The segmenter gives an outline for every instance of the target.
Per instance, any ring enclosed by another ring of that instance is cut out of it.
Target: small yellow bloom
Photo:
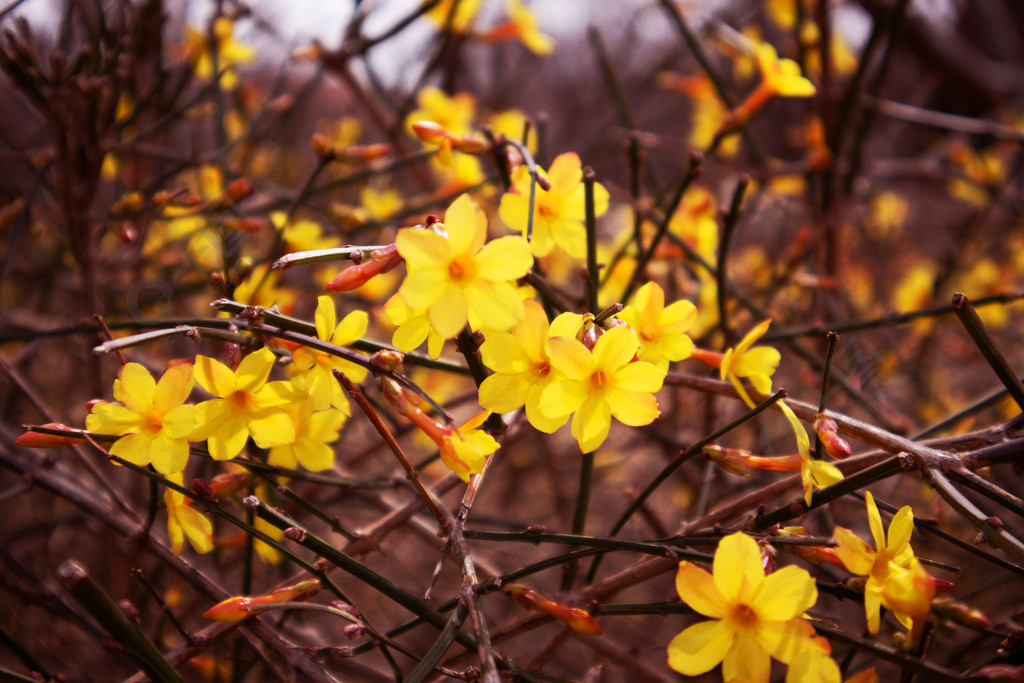
[[[409,113],[405,120],[406,129],[412,134],[412,124],[421,121],[432,121],[448,132],[459,135],[472,133],[476,109],[475,97],[468,93],[459,93],[449,96],[440,87],[428,86],[419,91],[417,98],[418,108]],[[463,4],[472,4],[472,2],[460,3],[460,9]]]
[[[902,625],[908,628],[923,622],[931,612],[931,603],[935,593],[934,582],[915,556],[909,542],[913,529],[913,513],[910,506],[904,506],[894,515],[889,527],[887,540],[878,509],[870,492],[865,493],[869,526],[875,545],[874,549],[848,529],[836,527],[833,536],[839,545],[836,549],[837,556],[851,573],[867,577],[864,593],[864,600],[868,631],[873,634],[878,632],[880,624],[880,607],[884,606],[892,611]]]
[[[867,231],[870,236],[879,239],[897,236],[901,231],[909,213],[909,204],[903,196],[895,192],[886,190],[880,192],[871,200],[870,215],[867,222]]]
[[[774,96],[785,97],[806,97],[813,96],[816,92],[814,85],[801,74],[799,65],[793,60],[784,58],[780,59],[775,49],[771,44],[763,42],[756,45],[755,50],[755,58],[762,77],[763,86]]]
[[[487,226],[486,214],[466,195],[461,195],[446,211],[444,224],[436,226],[447,232],[443,235],[430,229],[403,229],[398,232],[396,243],[399,254],[406,259],[408,273],[399,290],[399,294],[411,309],[426,310],[432,328],[444,339],[455,337],[465,326],[471,313],[491,329],[500,331],[507,330],[523,317],[523,305],[512,282],[526,275],[533,263],[528,243],[518,236],[500,237],[485,245]]]
[[[215,359],[200,355],[196,357],[195,374],[197,382],[207,391],[217,397],[195,406],[196,426],[189,438],[195,441],[206,440],[211,456],[217,460],[227,460],[239,455],[250,435],[260,448],[267,448],[291,442],[295,437],[293,424],[282,407],[302,398],[290,382],[267,380],[275,362],[274,354],[265,347],[246,356],[234,372]]]
[[[480,349],[483,363],[496,372],[484,380],[479,389],[479,402],[482,407],[497,413],[508,413],[525,405],[528,420],[536,429],[551,434],[565,424],[569,414],[555,418],[549,418],[540,411],[540,399],[544,389],[556,379],[557,373],[552,369],[551,360],[546,351],[546,342],[553,337],[573,338],[582,325],[582,316],[568,312],[561,314],[550,325],[542,306],[529,298],[524,303],[524,318],[509,332],[488,333]]]
[[[384,306],[384,312],[391,324],[397,327],[392,338],[392,342],[397,349],[404,352],[412,352],[426,340],[428,344],[428,354],[431,359],[438,359],[443,349],[445,339],[438,334],[430,324],[427,309],[417,310],[411,308],[398,293],[388,299]]]
[[[440,28],[448,28],[455,33],[464,33],[475,19],[483,0],[460,0],[455,4],[456,0],[442,0],[422,15],[429,19]],[[454,14],[448,22],[454,8]]]
[[[236,42],[233,37],[234,23],[232,19],[223,16],[215,19],[213,32],[216,45],[217,66],[221,73],[220,86],[225,90],[234,90],[238,83],[237,65],[253,61],[256,56],[255,50],[249,46]],[[215,76],[213,56],[209,48],[209,40],[206,31],[186,26],[185,40],[186,60],[190,63],[197,78],[206,79]]]
[[[508,33],[516,37],[533,53],[540,56],[546,56],[552,53],[555,49],[556,44],[554,39],[540,31],[535,17],[529,8],[524,6],[520,0],[507,0],[506,8],[509,18],[509,28]]]
[[[288,414],[295,430],[295,439],[290,443],[270,448],[267,464],[293,469],[300,465],[311,472],[329,470],[334,465],[334,452],[330,445],[339,438],[339,431],[346,419],[345,414],[333,408],[314,412],[311,399],[295,403],[288,407]]]
[[[538,410],[552,421],[574,413],[571,430],[584,454],[596,450],[608,436],[612,416],[628,426],[642,426],[650,423],[661,414],[654,393],[661,389],[665,373],[648,362],[632,361],[641,346],[637,336],[627,325],[610,329],[599,337],[592,351],[575,338],[555,337],[548,340],[546,348],[552,367],[560,373],[559,377],[542,391]]]
[[[816,581],[803,568],[788,566],[766,576],[757,542],[742,533],[736,533],[722,539],[715,554],[712,574],[688,561],[680,563],[675,585],[681,599],[697,612],[712,619],[691,626],[675,637],[668,647],[668,666],[687,676],[696,676],[710,670],[721,662],[724,680],[765,683],[769,680],[771,657],[788,664],[806,657],[828,655],[828,644],[814,637],[814,629],[801,615],[817,601]]]
[[[157,383],[146,368],[136,363],[128,363],[121,368],[113,386],[114,398],[124,404],[96,403],[86,421],[86,429],[92,432],[125,436],[112,443],[110,453],[141,467],[151,464],[157,471],[167,475],[179,473],[185,468],[189,453],[188,437],[195,424],[195,406],[184,404],[193,388],[193,366],[188,363],[177,362],[170,365]]]
[[[186,538],[195,551],[202,554],[210,552],[213,548],[212,523],[203,514],[189,506],[184,495],[167,487],[164,496],[164,500],[168,514],[168,537],[172,550],[176,555],[180,555]],[[179,472],[167,476],[168,480],[183,486],[183,474]]]
[[[677,301],[666,307],[664,292],[658,284],[652,281],[645,284],[637,292],[633,305],[627,306],[617,317],[629,324],[640,338],[641,348],[638,359],[652,364],[665,373],[668,369],[669,363],[689,358],[693,347],[693,341],[685,333],[697,318],[697,310],[693,303],[685,300]]]
[[[312,410],[321,411],[333,406],[346,415],[351,415],[346,393],[333,373],[335,369],[343,371],[353,382],[359,383],[366,377],[367,369],[332,354],[307,347],[301,346],[292,352],[294,374],[293,381],[297,388],[307,391],[312,402]],[[334,302],[329,296],[323,295],[318,298],[318,304],[315,315],[317,338],[338,346],[347,347],[361,338],[366,331],[368,324],[368,313],[360,310],[350,312],[341,322],[337,323]]]
[[[586,232],[582,222],[585,218],[585,190],[582,180],[583,175],[580,159],[575,153],[564,153],[555,158],[546,176],[551,188],[547,191],[536,187],[532,238],[530,244],[534,257],[545,257],[557,246],[574,258],[581,259],[586,257]],[[520,231],[525,238],[528,230],[529,198],[531,179],[528,169],[521,165],[512,175],[513,189],[503,195],[499,209],[499,216],[510,228]],[[607,211],[609,199],[608,191],[599,183],[594,183],[595,216],[601,216]]]
[[[782,356],[775,347],[759,346],[751,346],[766,333],[771,322],[770,318],[762,322],[748,332],[735,348],[727,349],[721,361],[720,370],[721,378],[730,380],[740,396],[749,407],[753,408],[755,405],[740,381],[743,377],[749,379],[759,393],[767,395],[772,393],[772,375],[777,368]]]

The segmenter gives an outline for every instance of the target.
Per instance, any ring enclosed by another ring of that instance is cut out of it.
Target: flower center
[[[467,283],[474,279],[476,271],[476,265],[472,258],[456,258],[451,261],[448,270],[450,279],[453,283],[460,284]]]
[[[591,375],[590,380],[591,387],[596,390],[600,390],[611,384],[612,377],[611,374],[603,370],[598,370]]]
[[[735,604],[730,609],[729,618],[737,628],[748,629],[756,627],[759,619],[757,614],[749,605],[743,604]]]
[[[231,408],[235,412],[239,412],[246,413],[254,411],[257,406],[254,398],[251,393],[240,390],[231,394],[227,399]]]
[[[533,373],[538,379],[542,379],[547,377],[550,372],[550,363],[546,361],[534,363],[533,369]]]
[[[142,430],[154,434],[158,434],[162,428],[162,424],[161,420],[162,416],[159,412],[154,410],[146,414],[143,419]]]

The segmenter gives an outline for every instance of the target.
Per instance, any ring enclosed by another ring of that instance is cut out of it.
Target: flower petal
[[[875,544],[875,548],[880,551],[886,547],[884,530],[878,509],[871,492],[867,491],[865,495],[869,526]]]
[[[538,430],[545,433],[553,433],[566,424],[570,413],[552,417],[544,414],[540,407],[541,397],[549,382],[542,382],[533,385],[529,392],[525,406],[527,418],[531,425]]]
[[[220,398],[225,398],[235,391],[235,377],[233,372],[222,363],[212,358],[201,355],[197,355],[194,369],[195,379],[205,391]]]
[[[571,380],[588,380],[594,370],[594,358],[590,351],[580,342],[574,338],[554,337],[549,339],[545,347],[551,363],[552,368],[558,370]]]
[[[700,614],[709,617],[719,619],[725,617],[728,612],[729,607],[715,584],[711,574],[693,562],[683,560],[679,565],[675,581],[675,585],[678,593],[683,602]]]
[[[480,347],[481,359],[486,366],[498,373],[507,374],[521,373],[531,369],[531,360],[518,336],[503,332],[489,333]]]
[[[466,325],[468,318],[468,306],[465,295],[462,290],[450,287],[443,291],[437,301],[430,306],[428,313],[431,326],[441,336],[446,339],[454,338]]]
[[[821,645],[814,639],[815,633],[813,626],[803,618],[793,618],[788,620],[760,620],[757,632],[757,639],[761,646],[773,657],[787,664],[791,663],[798,658],[808,657],[821,654]]]
[[[574,437],[578,440],[581,452],[588,453],[595,451],[606,439],[610,430],[611,420],[610,408],[603,396],[590,394],[583,404],[576,412],[573,418],[571,430]]]
[[[187,465],[189,454],[189,445],[187,440],[183,438],[174,438],[162,432],[156,436],[150,447],[150,462],[157,471],[163,474],[173,474],[183,471]]]
[[[871,573],[876,554],[873,548],[850,530],[844,527],[836,526],[833,531],[833,537],[839,544],[835,549],[836,554],[847,570],[856,575],[865,576]]]
[[[668,663],[671,668],[685,676],[695,676],[709,671],[721,662],[733,646],[735,634],[724,621],[715,620],[694,624],[673,638],[668,647]]]
[[[614,386],[618,389],[632,392],[655,393],[662,388],[665,372],[660,370],[652,364],[640,361],[627,363],[614,373]]]
[[[114,384],[114,398],[120,401],[133,411],[139,413],[145,413],[153,406],[156,384],[149,372],[145,367],[137,363],[126,363],[119,371],[119,377]]]
[[[749,604],[754,593],[764,579],[764,569],[759,548],[755,540],[741,532],[737,532],[726,537],[720,541],[714,557],[713,570],[714,581],[724,599],[730,603],[740,602]]]
[[[245,391],[254,391],[265,383],[274,365],[276,357],[268,348],[263,347],[242,359],[235,373],[235,389]]]
[[[584,403],[588,395],[586,384],[580,381],[568,379],[554,380],[543,390],[539,399],[538,407],[541,413],[548,418],[555,419],[566,416],[575,411]]]
[[[609,330],[599,337],[593,349],[594,364],[596,368],[612,370],[619,368],[630,362],[634,357],[639,349],[639,341],[634,331],[627,326],[620,326]]]
[[[247,423],[247,428],[257,446],[264,448],[291,443],[295,441],[295,428],[290,418],[283,410],[271,408],[249,416]]]
[[[790,565],[778,570],[766,576],[758,591],[754,596],[751,606],[761,618],[779,621],[784,621],[798,617],[815,604],[817,597],[817,588],[814,580],[807,571],[799,567]]]
[[[452,254],[460,255],[467,254],[473,255],[481,248],[486,238],[487,221],[486,215],[468,194],[461,194],[446,210],[444,218],[444,225],[448,233],[448,240]]]
[[[754,631],[750,629],[738,630],[732,647],[723,659],[722,674],[725,681],[740,681],[754,683],[767,683],[770,678],[771,659],[769,653],[759,643]]]
[[[111,403],[95,403],[92,408],[91,412],[86,418],[86,430],[92,432],[113,435],[121,435],[131,432],[137,432],[142,429],[144,417],[124,406]]]
[[[655,397],[649,393],[619,390],[616,385],[605,389],[604,397],[610,408],[612,415],[622,423],[631,426],[640,426],[650,424],[660,415],[659,405]]]
[[[336,325],[336,310],[333,300],[328,296],[322,295],[318,297],[318,303],[315,314],[315,325],[317,338],[326,341],[330,341]]]
[[[188,398],[194,384],[194,370],[191,363],[175,362],[169,365],[157,383],[155,389],[153,405],[160,413],[164,413],[182,405]]]
[[[506,413],[518,409],[526,403],[532,384],[529,380],[529,376],[523,373],[507,374],[502,373],[489,376],[482,382],[479,388],[479,403],[482,407],[497,413]]]
[[[142,468],[150,463],[150,448],[155,436],[152,432],[143,431],[135,434],[130,434],[119,439],[110,447],[110,453]]]
[[[446,267],[451,259],[453,254],[449,241],[432,230],[415,228],[406,228],[398,231],[396,238],[397,252],[406,260],[410,267],[410,272],[421,267]]]
[[[334,328],[329,340],[333,343],[340,346],[348,346],[359,340],[366,332],[368,325],[368,316],[367,311],[357,310],[351,312]]]
[[[171,438],[186,438],[195,426],[195,406],[191,405],[180,405],[164,413],[161,422],[161,433],[166,435]]]
[[[473,285],[464,289],[464,297],[469,309],[481,320],[486,322],[490,329],[502,331],[508,330],[522,318],[523,310],[523,303],[513,286],[507,282],[489,282],[479,278]]]
[[[480,276],[492,281],[503,281],[516,280],[525,276],[533,264],[534,259],[529,245],[522,237],[513,235],[501,237],[493,240],[483,247],[476,256],[475,260],[480,272]]]
[[[911,506],[904,506],[893,516],[888,529],[888,538],[886,549],[894,560],[902,555],[905,557],[914,526],[913,521],[913,512]]]

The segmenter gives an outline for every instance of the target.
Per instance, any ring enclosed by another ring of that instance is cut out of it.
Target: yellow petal
[[[291,443],[295,440],[295,432],[293,423],[285,412],[279,409],[269,409],[248,417],[247,428],[257,446],[264,448]]]
[[[330,341],[336,325],[336,310],[333,300],[328,296],[322,295],[318,297],[318,304],[315,314],[316,337],[322,340]]]
[[[274,365],[276,357],[268,348],[263,347],[242,359],[235,373],[235,386],[237,390],[248,391],[254,391],[265,383]]]
[[[194,371],[196,380],[208,393],[224,399],[235,391],[235,377],[233,372],[223,364],[216,360],[199,354],[196,358]]]
[[[694,563],[687,561],[681,561],[676,575],[675,584],[678,593],[683,602],[700,614],[709,617],[718,619],[723,618],[728,614],[729,604],[725,601],[714,582],[711,574]]]
[[[479,402],[481,406],[496,413],[507,413],[522,407],[525,403],[532,385],[524,374],[494,374],[485,379],[479,388]]]
[[[713,573],[714,582],[726,602],[732,603],[741,602],[749,604],[754,593],[764,579],[764,570],[760,551],[755,540],[741,532],[737,532],[726,537],[720,541],[714,558]]]
[[[594,366],[599,369],[616,369],[630,362],[634,357],[639,349],[639,341],[635,333],[627,326],[620,326],[609,330],[599,337],[593,349]]]
[[[875,544],[875,548],[880,551],[886,547],[884,531],[879,512],[871,492],[867,491],[865,497],[868,517],[869,527]]]
[[[302,392],[298,390],[291,382],[285,381],[275,381],[264,384],[254,395],[255,402],[259,409],[278,407],[290,404],[303,399]]]
[[[433,328],[440,336],[446,339],[454,338],[466,325],[468,318],[468,306],[465,294],[460,290],[449,288],[444,290],[436,302],[431,305],[428,311],[428,317]]]
[[[581,381],[566,379],[560,379],[552,382],[542,391],[538,406],[542,414],[551,419],[555,419],[566,416],[575,411],[584,403],[588,396],[587,385]]]
[[[594,360],[590,351],[580,342],[573,338],[553,337],[546,343],[546,350],[551,362],[551,366],[556,369],[570,379],[577,380],[588,380],[594,370]]]
[[[777,621],[786,621],[799,616],[815,604],[817,597],[817,588],[814,580],[807,571],[799,567],[790,565],[767,575],[750,605],[762,618]]]
[[[333,330],[333,333],[327,338],[333,343],[340,346],[349,346],[361,338],[366,332],[368,325],[368,315],[366,311],[360,310],[350,312]]]
[[[551,193],[562,193],[573,188],[582,181],[582,168],[579,156],[572,151],[558,155],[552,162],[546,174],[552,188]]]
[[[430,307],[449,289],[447,271],[440,268],[425,266],[409,272],[399,288],[398,294],[410,308],[424,310]]]
[[[890,523],[888,531],[888,540],[886,549],[894,560],[907,550],[914,526],[912,508],[909,506],[904,506],[894,515]]]
[[[845,567],[853,574],[864,576],[871,572],[876,554],[873,548],[850,530],[840,526],[836,526],[833,532],[833,537],[839,544],[835,549],[836,554]]]
[[[482,321],[486,321],[487,325],[492,329],[503,331],[510,329],[522,318],[523,310],[523,304],[514,287],[506,282],[488,282],[484,280],[478,280],[471,286],[465,288],[463,297],[468,306],[467,315],[470,310]],[[439,329],[439,333],[444,333]]]
[[[448,233],[451,253],[456,254],[475,254],[483,245],[486,238],[487,221],[486,215],[468,194],[461,194],[446,210],[444,218],[444,225]]]
[[[528,219],[528,196],[524,194],[519,194],[507,192],[502,197],[499,207],[499,217],[509,228],[521,232],[525,238]]]
[[[191,363],[174,363],[168,367],[156,385],[153,402],[154,406],[159,412],[164,413],[183,404],[193,389],[193,367]]]
[[[563,217],[549,219],[545,232],[552,235],[556,245],[572,258],[577,259],[584,259],[586,255],[586,231],[584,225],[577,219]]]
[[[161,432],[172,438],[186,438],[194,428],[195,424],[195,406],[191,405],[180,405],[164,413],[161,422]]]
[[[156,436],[150,447],[150,461],[155,470],[163,474],[171,474],[183,471],[186,467],[189,455],[189,444],[184,438],[174,438],[162,433]]]
[[[145,413],[153,406],[156,384],[147,369],[138,363],[127,363],[119,370],[119,378],[114,384],[114,397],[136,413]]]
[[[212,523],[198,511],[186,505],[181,505],[175,509],[176,520],[188,541],[195,551],[202,554],[210,552],[213,548],[212,534],[213,530]],[[179,539],[177,553],[181,551],[181,543]]]
[[[654,396],[649,393],[626,391],[620,390],[616,387],[611,387],[604,392],[604,397],[608,404],[612,415],[622,423],[631,426],[640,426],[649,424],[655,420],[660,414],[658,403]]]
[[[142,429],[143,421],[142,416],[126,407],[111,403],[98,403],[93,405],[91,412],[86,419],[86,429],[91,432],[113,435],[121,435],[130,432],[136,432]]]
[[[821,645],[814,639],[815,633],[813,626],[803,618],[793,618],[785,621],[772,619],[760,621],[757,631],[757,639],[761,646],[773,657],[787,664],[792,663],[798,659],[820,656],[827,653],[822,651]]]
[[[531,359],[526,352],[518,336],[503,332],[488,333],[480,347],[481,359],[486,366],[496,372],[504,374],[514,374],[531,370]]]
[[[668,646],[668,663],[671,668],[685,676],[695,676],[709,671],[721,662],[732,647],[735,635],[723,621],[714,620],[695,624],[686,629],[675,637]]]
[[[521,236],[505,236],[493,240],[483,247],[476,256],[476,262],[482,277],[492,281],[501,281],[516,280],[525,276],[533,264],[533,255],[527,242]]]
[[[582,453],[589,453],[595,451],[606,439],[610,430],[611,420],[610,406],[603,396],[590,394],[573,416],[571,430],[572,434],[578,441]]]
[[[566,424],[570,413],[553,417],[544,414],[540,407],[541,398],[548,383],[536,383],[530,390],[525,406],[528,421],[536,429],[545,433],[553,433]]]
[[[733,646],[723,659],[722,674],[725,681],[741,681],[755,683],[769,683],[771,657],[758,641],[754,632],[749,629],[742,629],[737,631]]]
[[[156,435],[146,430],[135,434],[130,434],[119,439],[111,446],[110,453],[136,465],[143,467],[150,463],[150,447]]]
[[[633,392],[653,393],[660,390],[664,381],[665,373],[649,363],[639,361],[628,363],[614,372],[614,385],[616,389]]]
[[[397,249],[399,253],[413,269],[424,266],[446,267],[453,254],[450,244],[447,240],[431,230],[414,228],[406,228],[398,231],[396,238]]]

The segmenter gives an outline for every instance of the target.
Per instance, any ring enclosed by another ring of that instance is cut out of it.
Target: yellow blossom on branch
[[[442,29],[448,29],[455,33],[464,33],[475,19],[483,0],[441,0],[422,15],[430,20]]]
[[[164,496],[164,500],[168,515],[168,537],[172,550],[176,555],[180,555],[186,538],[197,553],[209,553],[213,548],[212,534],[213,530],[212,523],[203,514],[189,506],[184,494],[167,487]],[[168,480],[183,486],[183,474],[179,472],[167,476]]]
[[[670,363],[688,358],[693,348],[693,342],[685,333],[697,318],[697,310],[693,303],[685,300],[675,302],[666,307],[664,292],[656,282],[648,282],[638,290],[633,304],[622,310],[617,317],[633,328],[640,340],[641,346],[638,359],[652,364],[665,373]]]
[[[654,393],[661,389],[665,373],[649,363],[633,360],[641,344],[629,326],[619,326],[606,332],[598,338],[592,350],[574,338],[554,337],[547,341],[546,349],[552,367],[560,373],[559,377],[543,390],[538,410],[552,421],[574,413],[571,430],[584,454],[596,450],[608,436],[612,416],[628,426],[642,426],[650,423],[661,414]]]
[[[485,244],[487,227],[486,214],[466,195],[462,195],[446,210],[444,224],[434,224],[440,230],[407,228],[399,231],[396,240],[398,252],[407,261],[408,273],[398,292],[409,307],[426,311],[432,328],[444,339],[455,337],[465,326],[471,313],[491,329],[501,331],[509,329],[522,318],[523,305],[512,282],[526,275],[533,263],[529,245],[519,236],[502,237]]]
[[[574,153],[564,153],[555,158],[546,174],[539,170],[551,185],[546,192],[538,186],[535,195],[533,230],[530,245],[534,255],[539,258],[546,256],[557,246],[574,258],[581,259],[586,257],[585,208],[585,192],[580,158]],[[520,231],[526,238],[529,224],[529,200],[531,179],[528,168],[520,166],[512,174],[513,189],[503,195],[499,209],[499,216],[510,228]],[[595,216],[601,216],[608,210],[609,192],[599,183],[594,184]]]
[[[445,338],[441,337],[431,325],[426,309],[412,309],[399,294],[395,294],[384,304],[384,312],[390,322],[397,327],[392,337],[392,342],[397,349],[404,352],[413,351],[427,340],[429,357],[435,360],[439,357],[443,349]]]
[[[335,369],[343,371],[353,382],[360,382],[366,377],[367,369],[330,353],[301,346],[292,351],[294,373],[293,382],[298,388],[307,391],[312,402],[312,410],[321,411],[333,406],[346,415],[350,414],[348,399],[344,390],[333,373]],[[368,326],[368,313],[360,310],[352,311],[339,323],[336,319],[336,312],[333,300],[329,296],[323,295],[318,298],[318,304],[315,315],[315,322],[318,339],[342,347],[351,345],[362,337]]]
[[[582,316],[571,312],[563,313],[550,323],[541,305],[530,299],[524,302],[524,318],[509,332],[488,333],[480,349],[483,363],[495,372],[484,380],[479,389],[479,402],[482,407],[497,413],[508,413],[525,405],[528,421],[541,432],[552,433],[566,423],[568,414],[555,418],[546,417],[540,410],[540,400],[542,393],[557,377],[546,350],[546,342],[553,337],[573,338],[582,325]]]
[[[339,431],[346,419],[345,413],[332,408],[315,412],[312,407],[312,399],[288,405],[287,411],[295,432],[295,439],[290,443],[270,448],[267,464],[293,469],[300,465],[311,472],[329,470],[334,465],[334,452],[330,445],[339,438]]]
[[[556,44],[553,38],[541,32],[538,27],[536,18],[531,10],[522,4],[521,0],[507,0],[506,9],[508,16],[508,20],[480,33],[480,37],[491,41],[513,39],[519,39],[527,49],[539,56],[547,56],[553,52]]]
[[[868,631],[873,634],[878,632],[880,624],[880,608],[884,606],[892,611],[902,625],[916,632],[922,627],[931,611],[931,602],[935,594],[935,583],[916,557],[909,543],[913,529],[913,513],[910,506],[904,506],[894,515],[886,535],[877,506],[870,491],[865,494],[869,527],[875,545],[874,549],[848,529],[837,526],[832,535],[839,545],[836,549],[837,556],[850,572],[867,578],[864,590],[864,602]]]
[[[767,102],[776,97],[809,97],[817,93],[814,85],[802,75],[798,63],[788,58],[780,59],[774,47],[768,43],[762,42],[754,45],[754,56],[762,79],[755,89],[745,99],[725,116],[716,136],[721,136],[743,125],[753,114],[764,106]]]
[[[676,587],[682,601],[702,615],[712,619],[691,626],[675,637],[668,647],[668,664],[675,670],[687,676],[695,676],[709,671],[721,662],[724,680],[765,683],[769,680],[771,657],[790,665],[799,659],[811,656],[828,656],[828,643],[817,639],[813,627],[801,615],[816,603],[817,591],[814,579],[801,567],[787,566],[766,576],[757,542],[741,532],[722,538],[715,554],[712,574],[688,561],[681,561],[676,579]]]
[[[246,356],[234,372],[217,360],[201,355],[196,357],[195,371],[196,381],[207,391],[217,397],[195,406],[196,426],[189,438],[195,441],[206,440],[210,454],[215,460],[227,460],[239,455],[250,435],[259,447],[267,448],[292,442],[295,437],[293,425],[283,407],[303,397],[288,381],[267,381],[275,361],[275,355],[265,347]]]
[[[234,90],[238,82],[237,65],[253,61],[256,56],[255,50],[249,46],[235,41],[233,37],[234,23],[232,19],[223,16],[216,19],[213,26],[213,36],[216,54],[216,66],[220,73],[220,86],[225,90]],[[205,31],[186,26],[185,33],[185,46],[186,58],[197,78],[206,79],[214,77],[214,58],[210,48],[209,36]]]
[[[193,366],[185,362],[172,362],[158,381],[154,381],[148,370],[140,364],[128,363],[121,368],[113,386],[113,396],[124,405],[103,402],[95,404],[86,420],[87,431],[105,434],[124,435],[110,447],[110,453],[141,467],[151,464],[159,472],[169,475],[181,472],[185,467],[189,453],[188,437],[195,424],[195,406],[184,404],[193,388]]]
[[[702,349],[693,349],[692,357],[712,367],[719,368],[721,379],[730,381],[743,401],[752,409],[756,405],[742,384],[741,379],[749,379],[759,393],[765,395],[772,394],[772,376],[777,368],[781,359],[781,354],[773,347],[752,345],[766,333],[771,321],[770,319],[762,322],[749,331],[735,347],[727,349],[723,354]]]

